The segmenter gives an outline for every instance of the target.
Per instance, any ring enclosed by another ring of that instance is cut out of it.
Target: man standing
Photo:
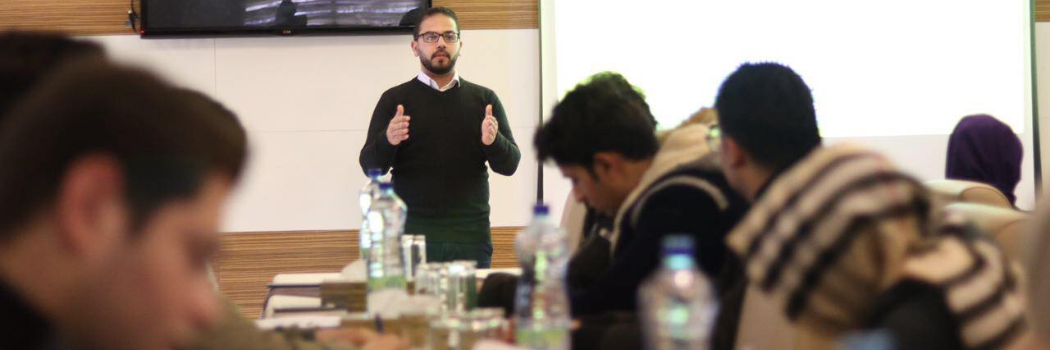
[[[366,142],[360,153],[361,169],[377,168],[391,172],[396,193],[404,200],[409,209],[405,232],[427,236],[427,259],[431,261],[476,260],[480,268],[490,267],[492,248],[490,234],[488,173],[485,162],[497,173],[508,176],[515,172],[520,159],[520,152],[514,140],[501,102],[492,90],[462,79],[454,69],[462,45],[457,16],[449,8],[435,7],[424,12],[416,26],[411,48],[422,64],[421,74],[411,80],[387,90],[380,98],[372,117]]]

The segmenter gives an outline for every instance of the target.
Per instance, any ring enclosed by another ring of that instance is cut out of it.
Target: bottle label
[[[389,276],[385,277],[369,278],[367,283],[368,291],[376,291],[386,289],[396,289],[407,290],[407,279],[403,276]]]
[[[546,327],[539,328],[535,327],[519,328],[516,332],[516,341],[519,346],[531,349],[543,350],[560,349],[568,349],[569,339],[568,330],[564,328]]]

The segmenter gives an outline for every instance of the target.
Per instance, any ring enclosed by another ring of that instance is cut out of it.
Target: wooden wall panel
[[[44,31],[60,31],[75,35],[128,34],[135,34],[130,28],[126,28],[123,24],[127,19],[128,0],[6,0],[0,8],[0,28],[8,29]]]
[[[0,29],[34,30],[43,31],[59,31],[74,35],[136,34],[123,25],[127,18],[128,0],[5,0],[0,9]],[[538,0],[433,0],[434,6],[447,6],[458,12],[463,29],[489,29],[538,28]]]
[[[248,317],[258,317],[267,289],[267,285],[277,273],[336,272],[359,255],[356,232],[338,231],[294,231],[288,232],[233,233],[223,235],[222,246],[215,267],[221,291],[241,308],[244,315]]]
[[[433,6],[447,6],[456,12],[463,29],[503,29],[538,28],[538,0],[432,0]]]
[[[337,272],[359,256],[358,231],[286,231],[282,232],[262,232],[228,233],[223,235],[221,250],[214,266],[221,291],[241,308],[242,314],[249,318],[258,317],[267,291],[267,285],[277,273],[289,273]],[[514,236],[521,228],[514,227],[492,228],[492,238],[494,247],[493,267],[514,267],[518,265],[513,246]]]
[[[523,227],[495,227],[491,229],[491,236],[493,244],[492,268],[499,268],[518,267],[519,263],[517,257],[514,246],[514,240],[516,235]]]
[[[1050,22],[1050,0],[1035,0],[1035,15],[1036,21],[1041,22]]]

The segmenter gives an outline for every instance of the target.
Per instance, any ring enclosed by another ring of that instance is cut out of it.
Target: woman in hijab
[[[973,115],[962,118],[951,134],[948,146],[946,170],[946,178],[975,181],[988,184],[998,189],[1014,204],[1016,200],[1014,190],[1020,179],[1020,170],[1023,152],[1021,141],[1008,125],[988,115]]]

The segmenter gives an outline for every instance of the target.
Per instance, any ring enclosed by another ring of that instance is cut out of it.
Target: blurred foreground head
[[[0,292],[7,289],[39,317],[47,321],[60,339],[76,347],[106,349],[156,349],[182,346],[198,330],[212,325],[219,309],[205,264],[218,248],[218,228],[225,199],[241,173],[246,156],[246,135],[236,118],[204,96],[176,88],[147,72],[117,66],[96,59],[63,64],[36,84],[8,113],[0,130]]]
[[[36,82],[62,64],[74,60],[92,59],[101,60],[105,58],[104,51],[101,46],[91,42],[73,39],[60,34],[48,33],[8,31],[0,33],[0,116],[4,115]]]

